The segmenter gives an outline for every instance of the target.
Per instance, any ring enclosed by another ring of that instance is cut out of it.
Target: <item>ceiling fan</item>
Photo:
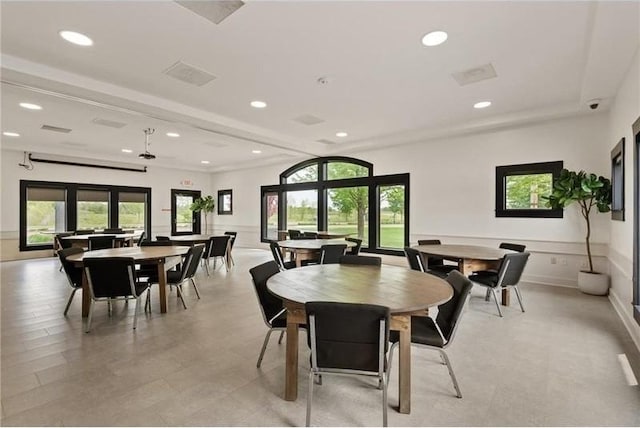
[[[155,132],[155,128],[149,128],[142,130],[145,134],[145,152],[138,155],[139,157],[144,159],[151,160],[156,158],[156,156],[152,154],[148,151],[149,141],[149,136]]]

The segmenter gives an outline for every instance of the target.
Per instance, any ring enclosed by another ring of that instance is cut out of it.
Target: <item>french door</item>
[[[201,233],[200,213],[191,211],[190,207],[193,202],[202,195],[200,191],[172,189],[171,192],[171,235],[178,235],[197,234]]]

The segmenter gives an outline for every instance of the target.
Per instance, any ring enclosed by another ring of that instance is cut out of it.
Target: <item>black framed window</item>
[[[611,216],[612,220],[617,220],[624,221],[624,207],[625,203],[624,196],[624,164],[625,140],[623,137],[611,152],[611,165],[612,171],[611,175],[612,193]]]
[[[52,249],[54,234],[62,232],[83,229],[125,228],[129,230],[151,232],[151,189],[142,187],[102,185],[96,184],[20,180],[20,218],[19,247],[21,251]],[[122,208],[122,203],[134,198],[127,195],[135,195],[137,206],[134,214],[136,219],[135,223],[130,223],[126,211]]]
[[[201,197],[201,191],[174,189],[171,190],[171,235],[201,234],[201,213],[192,211],[191,206],[195,200]]]
[[[322,157],[304,161],[293,166],[280,174],[280,184],[261,187],[261,238],[263,242],[278,239],[288,229],[346,234],[363,239],[363,251],[400,255],[409,241],[409,174],[398,174],[382,176],[373,176],[373,164],[362,160],[346,157]]]
[[[496,166],[496,204],[495,213],[496,217],[521,217],[544,218],[563,218],[563,209],[552,209],[546,206],[545,198],[551,193],[553,182],[557,180],[563,168],[563,161],[547,162],[501,166]]]
[[[218,215],[233,215],[232,203],[233,205],[233,196],[232,189],[225,190],[218,190]]]

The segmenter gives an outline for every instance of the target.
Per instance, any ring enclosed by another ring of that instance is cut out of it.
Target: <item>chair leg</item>
[[[183,305],[184,309],[188,309],[187,308],[183,295],[182,290],[182,284],[176,284],[176,286],[177,294],[181,301]]]
[[[487,288],[485,297],[485,301],[490,301],[491,293],[491,289],[489,288]]]
[[[514,286],[514,290],[515,290],[518,301],[522,312],[525,312],[522,301],[522,297],[518,287],[516,286]]]
[[[151,288],[149,287],[146,294],[145,308],[144,309],[146,313],[147,309],[147,307],[150,313],[151,311],[151,299],[150,294]]]
[[[208,276],[210,276],[209,265],[208,260],[209,259],[205,260],[204,264],[207,275]]]
[[[111,317],[112,315],[112,302],[110,298],[107,300],[108,308],[108,316]]]
[[[399,344],[399,342],[394,342],[389,349],[388,354],[389,354],[388,361],[388,365],[387,384],[388,384],[390,380],[391,376],[391,370],[393,358],[393,353],[395,349]]]
[[[278,344],[280,345],[282,342],[285,332],[284,330],[282,331],[281,332],[281,333],[279,337]]]
[[[199,291],[197,287],[197,285],[193,277],[191,277],[190,280],[194,288],[198,299],[200,299],[200,296]]]
[[[503,317],[500,306],[499,299],[498,301],[498,296],[496,292],[496,288],[491,288],[491,289],[498,312],[500,317]]]
[[[260,354],[257,363],[257,368],[260,368],[263,357],[271,334],[273,330],[273,329],[270,328],[266,334]]]
[[[314,372],[310,371],[309,375],[309,379],[307,403],[306,422],[306,426],[308,427],[310,426],[311,412],[311,407],[313,392],[314,377]]]
[[[445,351],[441,350],[439,351],[446,364],[452,381],[455,389],[457,398],[462,398],[462,397],[457,380],[455,375],[450,361]]]
[[[380,380],[381,385],[382,383],[383,397],[382,401],[383,409],[383,427],[387,427],[388,425],[387,420],[388,422],[388,403],[387,386],[387,382],[384,381],[384,375]]]
[[[77,290],[77,288],[73,288],[64,311],[64,316],[66,316],[72,301],[75,294]]]
[[[134,311],[134,318],[133,329],[135,330],[137,326],[137,320],[140,304],[140,296],[137,296],[136,299],[136,303]]]
[[[93,298],[90,303],[89,314],[88,313],[87,326],[85,332],[85,333],[89,333],[91,325],[92,318],[94,306],[94,303]]]

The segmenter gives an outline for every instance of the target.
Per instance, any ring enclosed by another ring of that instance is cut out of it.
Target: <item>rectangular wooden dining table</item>
[[[133,258],[136,264],[157,265],[159,282],[158,283],[161,313],[166,313],[167,309],[166,284],[166,271],[177,265],[181,262],[181,256],[188,252],[189,247],[183,246],[150,246],[148,247],[126,247],[89,251],[69,256],[67,260],[72,262],[77,266],[82,267],[84,258],[96,257],[100,258],[119,257],[129,257]],[[83,291],[82,296],[82,316],[87,317],[89,312],[90,302],[90,294],[86,277],[84,270],[83,272],[82,287]]]

